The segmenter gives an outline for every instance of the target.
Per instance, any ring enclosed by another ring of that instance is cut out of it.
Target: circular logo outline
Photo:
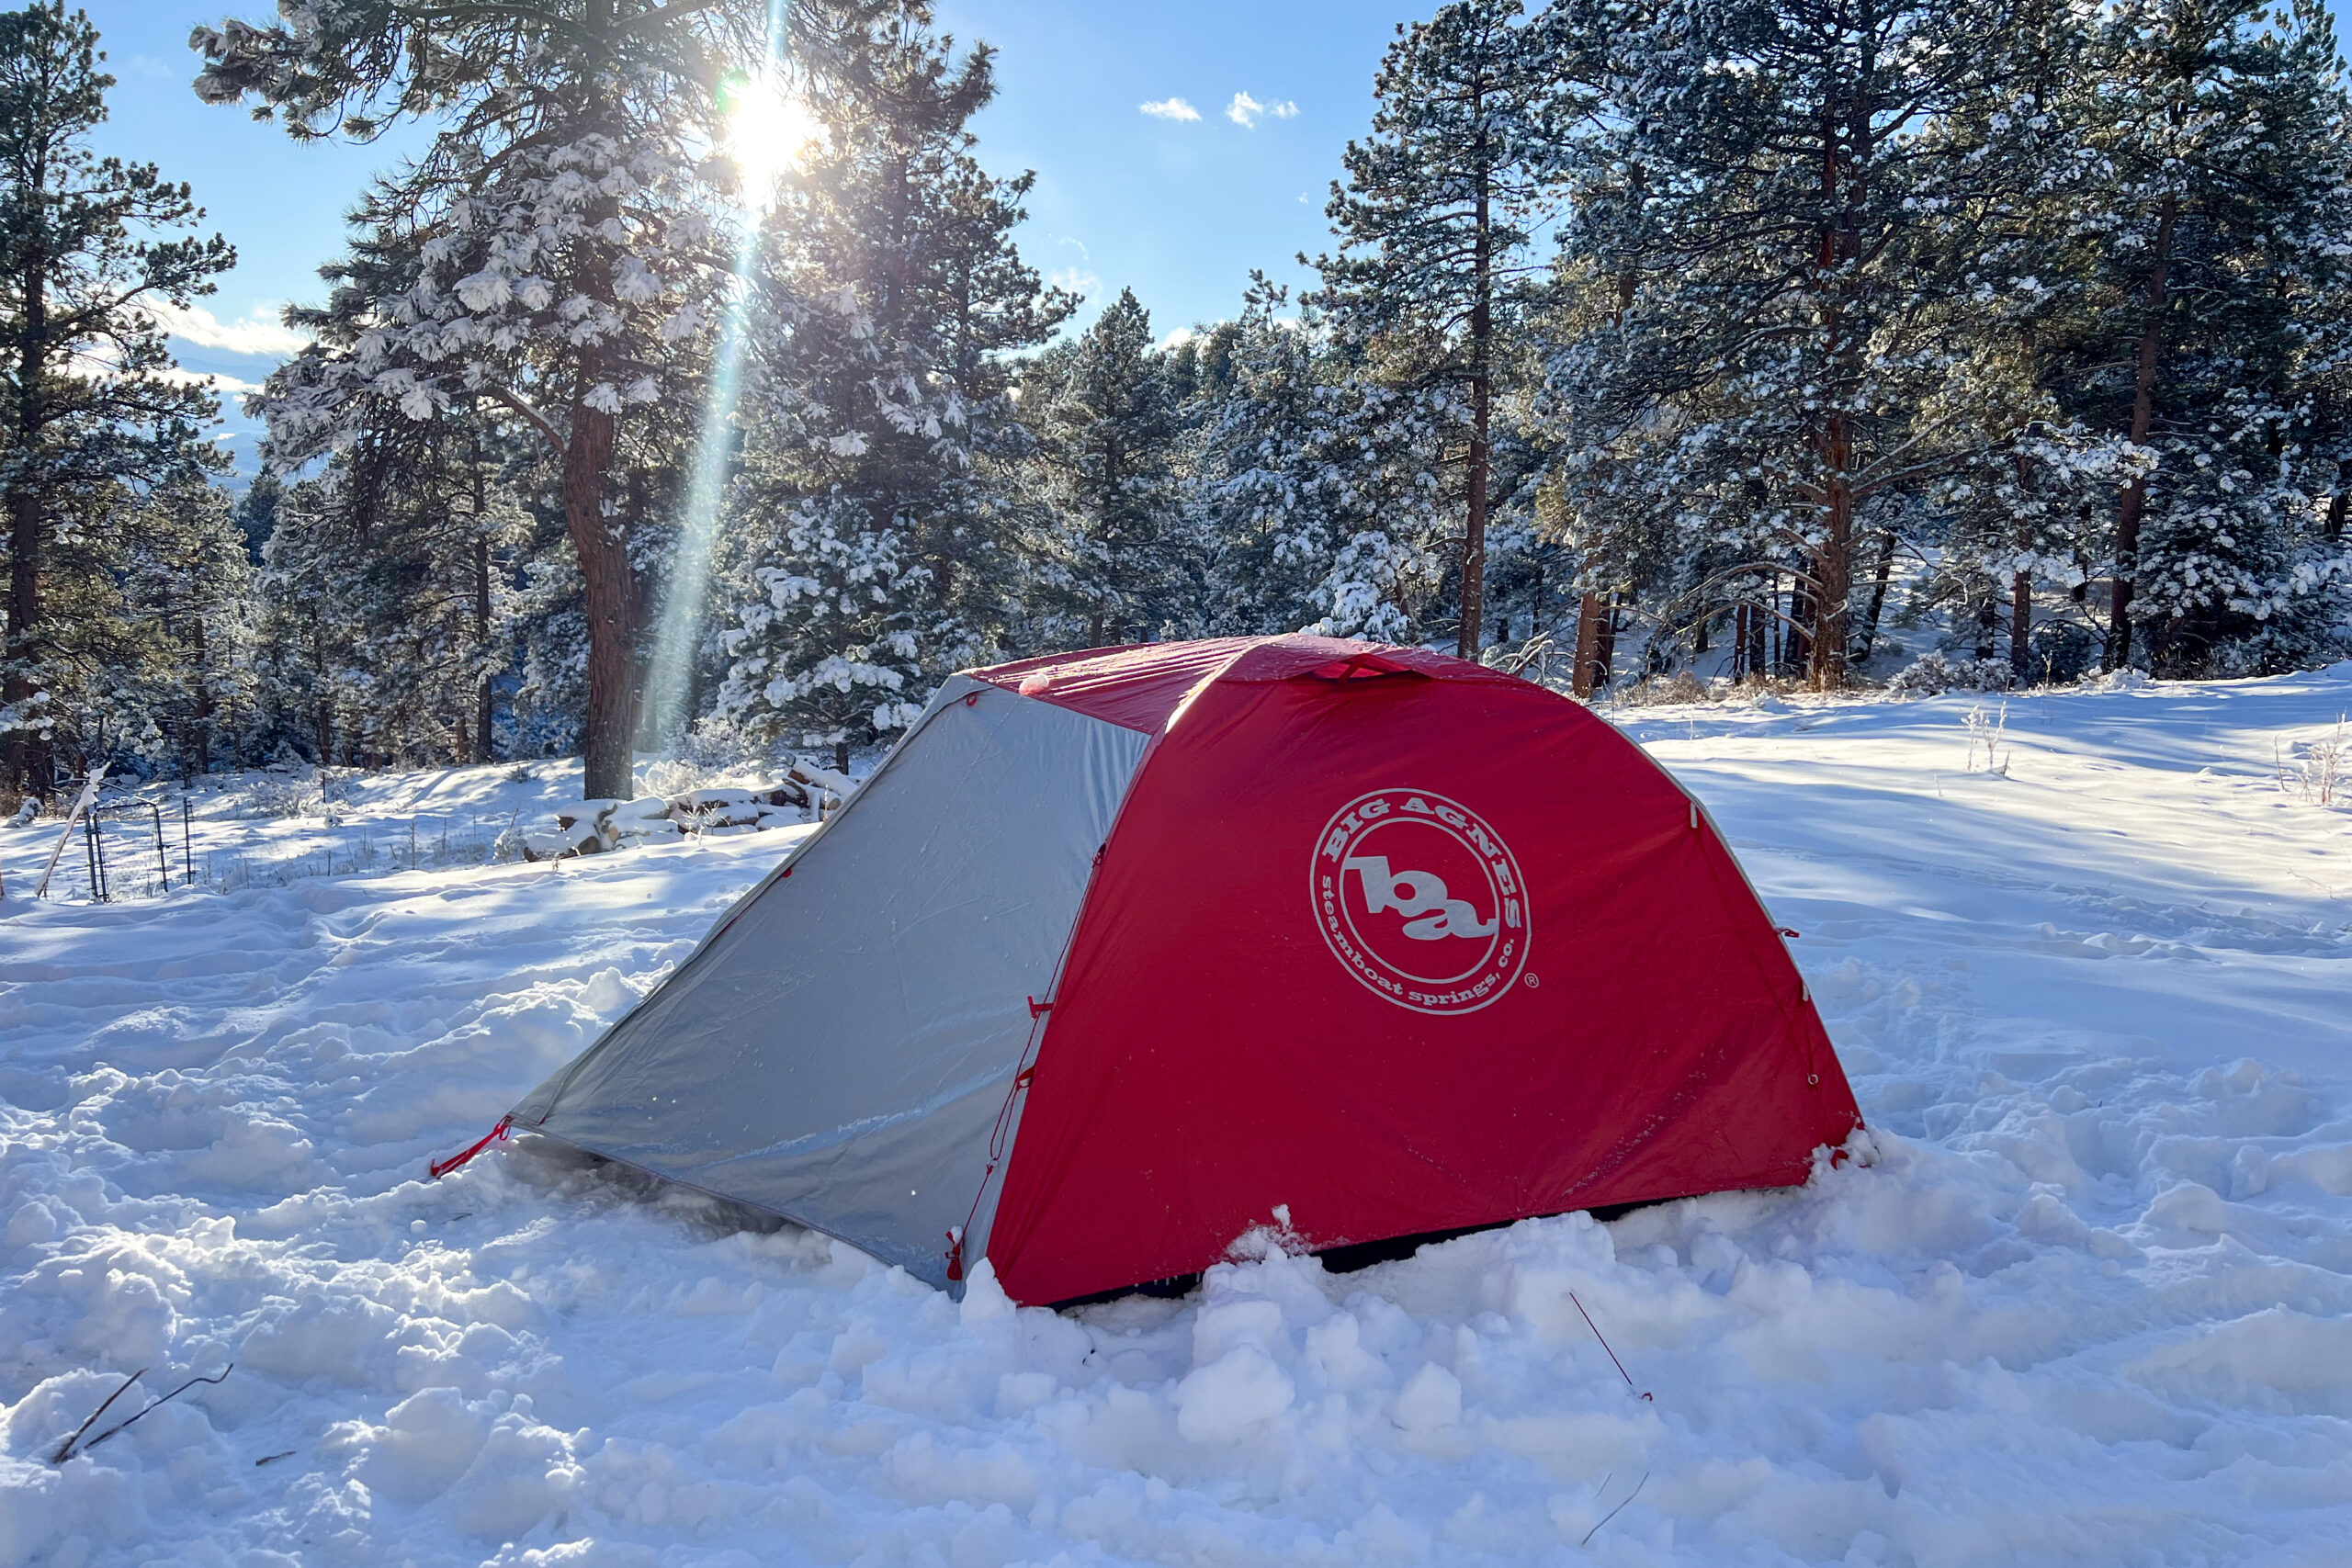
[[[1310,852],[1309,892],[1312,914],[1328,948],[1352,978],[1393,1004],[1429,1016],[1459,1016],[1481,1010],[1508,993],[1524,971],[1532,947],[1532,915],[1518,862],[1502,837],[1485,818],[1461,803],[1432,791],[1391,787],[1367,791],[1338,808],[1317,834]],[[1409,975],[1381,956],[1359,931],[1345,895],[1350,848],[1377,828],[1399,821],[1421,824],[1447,834],[1477,863],[1485,874],[1496,929],[1478,962],[1457,976],[1462,985]]]

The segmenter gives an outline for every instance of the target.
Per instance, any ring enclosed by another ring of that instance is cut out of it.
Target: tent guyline
[[[1320,1250],[1718,1190],[1794,1185],[1860,1125],[1853,1097],[1784,942],[1704,811],[1660,766],[1583,705],[1513,675],[1419,649],[1294,635],[1100,649],[966,671],[950,679],[865,785],[720,919],[684,964],[437,1176],[520,1128],[827,1233],[956,1294],[984,1268],[1015,1302],[1053,1303],[1203,1270],[1261,1231]]]

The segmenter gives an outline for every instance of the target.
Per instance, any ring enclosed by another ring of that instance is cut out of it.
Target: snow
[[[2026,696],[1626,710],[1616,716],[1705,802],[1783,924],[1872,1125],[1857,1158],[1802,1189],[1524,1223],[1350,1275],[1262,1246],[1181,1301],[1132,1297],[1063,1314],[1012,1307],[983,1266],[961,1304],[824,1239],[511,1146],[435,1185],[421,1178],[631,1003],[800,835],[787,829],[533,865],[422,864],[96,904],[20,899],[54,827],[0,830],[0,1563],[487,1563],[574,1568],[792,1563],[2329,1563],[2352,1555],[2352,815],[2309,801],[2277,760],[2325,739],[2352,703],[2352,665],[2302,677]],[[398,840],[423,808],[499,818],[578,793],[577,771],[521,783],[487,769],[364,780],[334,833]],[[155,1391],[235,1367],[62,1467],[47,1456],[135,1368]],[[198,839],[328,830],[235,818],[223,795]],[[2007,773],[1985,773],[1970,711],[2001,719]]]

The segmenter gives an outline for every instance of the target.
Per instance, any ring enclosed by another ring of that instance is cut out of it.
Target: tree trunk
[[[1820,428],[1817,449],[1824,478],[1824,535],[1815,548],[1809,616],[1799,617],[1809,632],[1805,659],[1810,684],[1818,691],[1843,687],[1848,669],[1852,532],[1857,502],[1852,487],[1854,439],[1848,415],[1833,407]],[[1839,360],[1849,352],[1841,303],[1828,278],[1860,257],[1860,234],[1852,216],[1861,197],[1861,172],[1870,154],[1871,125],[1867,96],[1858,89],[1845,105],[1850,163],[1841,169],[1841,132],[1835,93],[1826,101],[1822,134],[1821,184],[1826,211],[1836,206],[1840,214],[1819,236],[1824,366],[1834,387]],[[1860,65],[1859,81],[1867,81],[1871,68],[1867,56]],[[1867,24],[1855,24],[1863,38],[1870,37]]]
[[[1784,629],[1783,672],[1791,675],[1810,671],[1813,641],[1812,634],[1815,602],[1810,585],[1802,579],[1792,577],[1790,592],[1789,618]]]
[[[1474,301],[1470,315],[1472,430],[1468,455],[1467,502],[1462,563],[1457,656],[1473,661],[1479,657],[1482,642],[1485,549],[1487,516],[1490,464],[1492,233],[1489,197],[1482,172],[1476,205],[1474,253]]]
[[[487,539],[478,535],[474,544],[474,615],[477,649],[486,654],[489,644],[492,606],[489,550]],[[491,761],[493,746],[493,682],[486,662],[478,675],[475,696],[473,761],[480,764]]]
[[[12,705],[28,702],[38,688],[28,665],[38,651],[42,511],[40,493],[31,486],[32,461],[40,445],[46,415],[42,395],[47,369],[47,269],[36,261],[20,279],[20,308],[22,311],[17,368],[17,415],[15,447],[23,478],[9,496],[11,567],[5,643],[0,654],[8,662],[5,679],[0,679],[0,701]],[[6,742],[8,772],[14,784],[48,802],[52,793],[52,765],[49,742],[40,731],[21,731]]]
[[[11,530],[11,568],[5,654],[9,662],[4,683],[0,682],[0,699],[12,705],[28,703],[37,687],[25,665],[33,658],[39,613],[39,586],[41,552],[40,497],[31,489],[21,489],[10,495]],[[49,747],[38,731],[20,731],[7,739],[8,773],[14,786],[49,800],[51,791]]]
[[[1604,598],[1596,627],[1596,638],[1593,660],[1593,678],[1596,690],[1605,689],[1612,676],[1614,645],[1617,628],[1614,602]]]
[[[1601,618],[1601,595],[1587,591],[1580,601],[1571,675],[1572,691],[1578,699],[1589,699],[1595,689],[1596,657],[1599,646],[1599,628]]]
[[[834,750],[834,770],[846,775],[850,763],[850,747],[847,739],[835,741]]]
[[[2010,660],[2013,677],[2019,685],[2030,680],[2030,639],[2032,618],[2032,579],[2030,570],[2021,568],[2013,572],[2011,590]],[[2032,472],[2029,459],[2020,452],[2014,459],[2020,494],[2031,495],[2033,488]],[[2030,512],[2019,517],[2017,541],[2021,557],[2031,553],[2034,541]]]
[[[1881,624],[1883,606],[1891,577],[1891,569],[1896,547],[1896,536],[1891,528],[1882,534],[1880,553],[1875,568],[1871,597],[1859,649],[1855,656],[1858,660],[1866,662],[1872,655]]]
[[[627,552],[626,528],[603,515],[616,432],[613,415],[576,403],[571,410],[570,435],[564,446],[561,490],[567,526],[582,575],[588,626],[588,698],[584,741],[585,774],[582,792],[589,798],[628,799],[633,794],[633,743],[636,698],[632,645],[637,618],[636,584]]]
[[[2346,488],[2352,481],[2352,459],[2339,459],[2336,483],[2326,513],[2325,537],[2333,544],[2343,537],[2348,505],[2352,507],[2352,488]]]
[[[1815,598],[1808,676],[1815,690],[1836,690],[1845,685],[1848,671],[1853,499],[1847,476],[1850,442],[1844,416],[1836,414],[1828,423],[1829,492],[1825,536],[1814,556],[1817,589]]]
[[[477,401],[472,435],[471,469],[471,512],[475,536],[473,553],[473,611],[476,653],[482,665],[478,671],[474,702],[471,761],[478,764],[491,761],[493,749],[493,684],[488,660],[492,622],[491,564],[487,533],[487,499],[481,410]]]
[[[192,649],[194,659],[195,700],[191,753],[193,776],[198,779],[209,773],[213,705],[209,679],[207,629],[204,616],[199,613],[193,617]]]
[[[2152,423],[2153,398],[2159,356],[2161,315],[2166,302],[2169,257],[2177,214],[2177,197],[2166,196],[2161,209],[2154,255],[2144,287],[2145,320],[2138,348],[2134,398],[2128,438],[2136,446],[2143,443]],[[2131,649],[2129,608],[2134,591],[2140,531],[2146,501],[2146,478],[2137,477],[2123,495],[2118,520],[2109,632],[2104,665],[2109,671],[2128,665]]]
[[[317,697],[314,717],[314,736],[318,764],[322,769],[332,763],[331,746],[332,733],[330,695],[323,650],[322,623],[314,610],[312,619],[312,668],[317,685]]]

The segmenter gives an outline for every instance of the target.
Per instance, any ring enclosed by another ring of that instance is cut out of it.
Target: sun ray
[[[736,76],[722,85],[718,105],[724,117],[723,151],[735,161],[744,178],[741,200],[746,215],[732,264],[734,283],[723,319],[702,412],[695,461],[675,550],[663,585],[639,717],[639,743],[658,748],[674,742],[692,721],[687,699],[709,591],[712,558],[722,521],[730,441],[749,349],[762,231],[781,184],[825,134],[824,124],[805,97],[792,90],[783,73],[785,0],[770,0],[767,62],[761,71]]]
[[[825,137],[825,124],[809,102],[772,71],[738,77],[729,85],[722,98],[727,128],[726,150],[743,175],[745,204],[760,208],[772,200],[777,185],[790,173],[800,167],[808,151]]]

